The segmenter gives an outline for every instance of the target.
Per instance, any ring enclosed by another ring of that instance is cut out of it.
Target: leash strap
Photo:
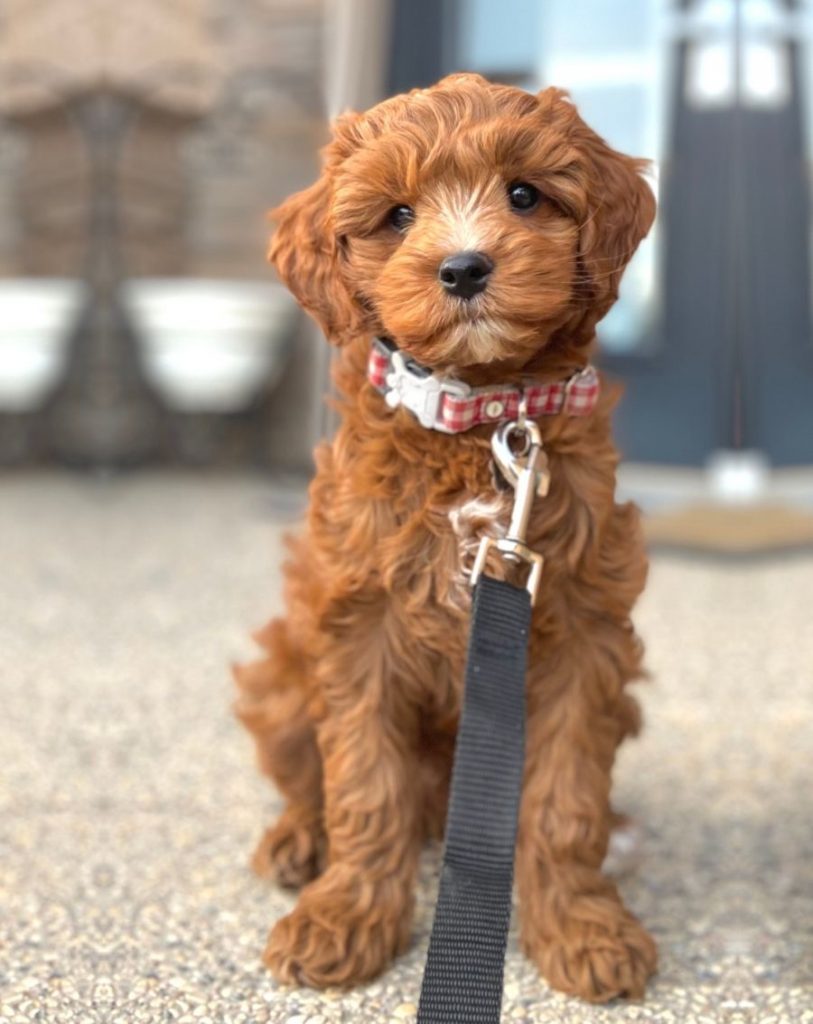
[[[528,591],[480,574],[474,590],[463,705],[455,752],[440,888],[421,991],[417,1024],[499,1024],[503,986],[504,961],[511,910],[516,831],[524,761],[525,717],[525,681],[532,600]]]

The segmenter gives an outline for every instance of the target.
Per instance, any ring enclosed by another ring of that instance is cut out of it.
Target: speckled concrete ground
[[[50,476],[5,478],[0,488],[0,1021],[31,1024],[307,1022],[412,1021],[436,878],[437,853],[424,860],[413,948],[380,981],[348,995],[279,989],[257,960],[268,927],[293,901],[249,875],[245,859],[260,828],[274,814],[275,798],[254,772],[249,742],[232,720],[226,662],[247,652],[246,630],[276,608],[279,547],[280,496],[261,481],[146,476],[105,484]],[[732,1024],[813,1021],[813,634],[813,555],[747,565],[659,556],[638,618],[655,680],[642,693],[649,725],[643,738],[623,751],[617,774],[617,802],[646,824],[643,862],[622,884],[626,897],[661,942],[662,968],[644,1003],[593,1009],[549,992],[511,942],[504,1019],[531,1022],[728,1022]]]

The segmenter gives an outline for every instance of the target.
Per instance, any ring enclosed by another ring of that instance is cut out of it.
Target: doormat
[[[648,543],[653,546],[689,549],[726,554],[758,554],[813,546],[813,514],[784,505],[761,504],[745,506],[710,504],[692,504],[676,511],[651,514],[644,517],[644,528]]]

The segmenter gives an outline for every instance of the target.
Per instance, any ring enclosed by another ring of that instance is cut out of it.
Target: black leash
[[[532,599],[538,583],[542,560],[523,543],[533,495],[547,493],[547,469],[539,464],[542,454],[538,428],[522,421],[497,430],[492,445],[498,467],[516,492],[514,511],[506,540],[484,539],[472,575],[474,590],[463,703],[455,753],[440,887],[422,985],[417,1024],[499,1024],[503,990],[504,961],[511,910],[516,833],[524,763],[525,719],[525,682]],[[529,563],[532,569],[527,588],[521,588],[483,574],[489,553],[494,548],[510,561]],[[509,446],[510,434],[525,431],[528,443],[524,454],[515,456]]]
[[[524,759],[526,654],[532,602],[528,591],[482,575],[475,587],[463,706],[456,747],[440,889],[424,974],[417,1020],[419,1024],[495,1024],[500,1020],[505,953],[511,908],[516,829]]]

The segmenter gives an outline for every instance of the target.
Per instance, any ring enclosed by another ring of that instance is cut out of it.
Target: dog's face
[[[654,198],[640,175],[644,163],[613,151],[587,127],[563,92],[551,88],[535,96],[511,87],[492,85],[477,75],[454,75],[429,89],[390,99],[362,115],[351,115],[337,122],[334,141],[326,148],[323,174],[316,184],[288,200],[273,214],[278,223],[269,257],[302,306],[314,315],[332,341],[340,343],[361,332],[385,334],[426,366],[459,369],[490,364],[518,368],[528,364],[539,350],[560,340],[569,346],[589,343],[597,323],[616,299],[621,273],[654,219]]]

